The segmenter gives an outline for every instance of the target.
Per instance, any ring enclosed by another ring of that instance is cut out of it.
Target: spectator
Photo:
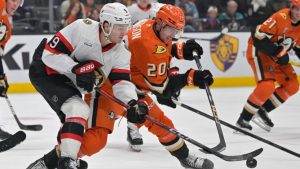
[[[251,2],[251,6],[248,11],[248,17],[247,22],[248,20],[248,25],[250,26],[251,30],[254,30],[256,27],[258,25],[265,21],[267,19],[266,4],[268,0],[252,0]]]
[[[66,18],[69,7],[70,9],[71,4],[76,4],[74,3],[79,2],[81,4],[82,8],[83,9],[84,9],[84,5],[79,1],[81,0],[64,0],[61,5],[60,10],[62,18]],[[85,13],[82,14],[85,16]]]
[[[221,3],[220,1],[222,0],[195,0],[195,4],[199,13],[199,17],[201,18],[205,18],[207,14],[207,12],[210,6],[215,6],[220,13],[221,11]]]
[[[285,8],[289,6],[289,1],[287,0],[268,0],[267,4],[266,5],[266,10],[267,14],[266,12],[267,17],[271,16],[274,13],[278,11],[283,8]]]
[[[226,12],[222,13],[218,18],[221,23],[222,27],[229,27],[227,28],[231,31],[234,31],[245,30],[245,26],[244,19],[243,15],[241,13],[237,12],[238,6],[237,2],[233,0],[229,0],[227,3],[227,5]]]
[[[66,14],[65,20],[63,25],[66,26],[74,21],[78,19],[86,18],[85,12],[84,11],[84,7],[80,1],[78,0],[74,0],[76,1],[72,1],[75,3],[71,3],[68,10]]]
[[[94,7],[95,9],[95,0],[85,0],[84,7],[85,13],[87,16],[90,12],[91,14],[91,11]]]
[[[210,6],[208,9],[206,18],[204,19],[203,20],[200,25],[198,29],[198,31],[220,31],[221,29],[221,25],[218,19],[217,20],[218,14],[218,10],[216,6]]]
[[[198,29],[196,29],[199,25],[200,23],[199,14],[195,4],[194,3],[194,2],[187,0],[180,0],[178,6],[183,10],[185,15],[186,25],[184,31],[187,32],[194,32]]]
[[[98,22],[99,22],[99,13],[98,9],[94,8],[92,9],[91,9],[87,16],[89,18]]]

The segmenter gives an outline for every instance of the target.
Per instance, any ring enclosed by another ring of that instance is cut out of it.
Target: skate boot
[[[26,169],[57,169],[58,162],[59,158],[58,156],[59,150],[57,146],[55,146],[55,148],[50,151],[50,152],[46,154],[42,157],[29,165]],[[87,169],[88,167],[88,165],[86,161],[80,159],[78,163],[79,163],[79,169]]]
[[[69,157],[61,157],[58,162],[58,168],[56,169],[79,169],[79,165],[78,161]]]
[[[268,132],[270,132],[272,127],[274,126],[273,122],[271,120],[268,115],[268,112],[263,109],[265,108],[260,108],[253,118],[251,120],[257,125],[263,129]]]
[[[181,163],[181,167],[182,166],[186,169],[213,169],[214,167],[214,163],[208,159],[197,157],[195,155],[191,155],[189,154],[187,158],[183,159],[179,159],[180,163]]]
[[[43,157],[39,159],[29,165],[26,169],[49,169],[46,165],[44,159],[44,157]]]
[[[252,130],[252,126],[249,124],[250,122],[245,120],[241,117],[240,116],[237,122],[236,121],[236,126],[240,128],[241,129],[242,129],[246,131],[251,131]],[[234,131],[234,133],[238,134],[242,134],[238,131]]]
[[[10,137],[11,136],[13,136],[11,134],[5,131],[0,128],[0,140],[4,140]]]
[[[140,152],[141,150],[141,146],[143,143],[142,135],[139,132],[139,128],[133,123],[128,122],[127,139],[128,143],[129,141],[129,146],[131,149],[132,150],[136,152]]]

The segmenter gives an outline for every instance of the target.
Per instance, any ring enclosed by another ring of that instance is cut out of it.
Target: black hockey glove
[[[188,40],[184,43],[180,42],[174,43],[172,46],[171,54],[177,58],[180,59],[190,60],[194,60],[193,51],[196,51],[200,57],[203,53],[203,50],[201,46],[193,39],[189,39],[191,40]]]
[[[184,59],[187,60],[194,60],[193,51],[197,52],[197,53],[200,57],[203,53],[203,49],[200,45],[200,44],[195,41],[194,39],[189,39],[191,40],[186,41],[185,46],[184,44],[183,49]]]
[[[0,75],[0,97],[5,97],[7,93],[8,87],[9,89],[9,84],[8,84],[6,75],[5,74],[1,74],[3,75]]]
[[[158,103],[164,105],[174,108],[176,108],[177,105],[172,101],[172,98],[176,99],[177,101],[180,94],[180,89],[179,91],[173,94],[171,98],[165,97],[164,97],[161,95],[156,95]]]
[[[131,108],[127,109],[127,118],[129,122],[134,123],[139,123],[141,124],[145,122],[145,115],[149,114],[147,113],[149,112],[147,103],[143,100],[137,100],[139,101],[133,100],[132,100],[128,102],[128,104],[130,107]]]
[[[205,89],[205,81],[208,86],[212,85],[214,81],[213,76],[209,70],[202,70],[204,71],[189,69],[185,74],[187,78],[187,85],[192,85],[200,87],[201,89]]]
[[[72,68],[72,71],[75,75],[76,73],[76,85],[81,88],[88,92],[91,92],[93,89],[95,83],[96,77],[94,72],[95,68],[95,66],[93,62],[91,61],[87,61],[79,63]]]

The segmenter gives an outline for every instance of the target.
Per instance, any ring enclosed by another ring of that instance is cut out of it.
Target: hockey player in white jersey
[[[135,3],[128,7],[128,9],[129,11],[132,16],[132,23],[134,24],[144,19],[152,19],[154,13],[154,16],[161,6],[165,5],[164,4],[156,2],[151,2],[151,0],[138,0],[137,3]]]
[[[113,94],[126,103],[133,100],[137,100],[137,95],[135,91],[135,87],[130,81],[130,70],[129,72],[130,53],[126,50],[122,41],[123,37],[126,33],[131,23],[131,17],[126,7],[119,3],[111,3],[105,5],[100,12],[100,23],[89,19],[79,19],[56,33],[54,37],[47,43],[45,38],[35,51],[29,72],[30,80],[39,93],[41,93],[44,98],[59,117],[62,124],[62,126],[58,134],[59,152],[55,148],[50,152],[30,165],[27,169],[70,169],[87,168],[87,164],[78,161],[78,155],[90,110],[89,107],[82,98],[83,93],[91,92],[95,86],[100,87],[103,82],[110,77],[110,73],[114,70],[125,70],[114,72],[114,78],[108,80],[117,82],[113,87]],[[137,103],[135,112],[127,115],[128,119],[134,118],[146,115],[148,111],[146,103]],[[58,164],[49,162],[50,161],[58,161]],[[123,75],[116,75],[120,72]]]

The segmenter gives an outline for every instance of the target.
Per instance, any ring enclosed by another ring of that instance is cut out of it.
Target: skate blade
[[[129,145],[129,147],[132,151],[137,152],[141,152],[141,145]]]
[[[255,117],[250,120],[253,122],[258,126],[264,130],[268,132],[270,132],[272,128],[273,127],[271,127],[267,125],[265,125],[265,124],[259,117]]]

